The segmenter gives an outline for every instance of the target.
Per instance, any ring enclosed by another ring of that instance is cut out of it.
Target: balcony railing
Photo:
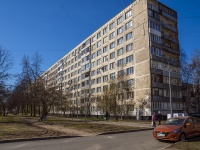
[[[171,37],[168,35],[162,33],[162,37],[171,41],[177,44],[178,44],[178,39]]]

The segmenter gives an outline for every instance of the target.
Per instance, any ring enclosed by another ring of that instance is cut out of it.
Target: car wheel
[[[181,133],[179,141],[180,140],[181,141],[185,141],[186,140],[186,136],[185,133]]]

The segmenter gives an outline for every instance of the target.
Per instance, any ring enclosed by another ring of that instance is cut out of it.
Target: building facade
[[[135,1],[106,23],[84,40],[78,45],[42,74],[43,77],[46,81],[46,86],[49,87],[55,86],[65,92],[69,91],[73,93],[70,103],[75,104],[79,107],[85,106],[87,102],[92,100],[92,103],[90,107],[91,114],[96,115],[103,113],[102,109],[98,109],[96,96],[102,93],[104,89],[108,86],[108,81],[114,78],[124,72],[130,76],[130,82],[134,83],[134,90],[126,99],[126,101],[136,101],[141,99],[149,103],[150,108],[145,108],[142,115],[149,116],[154,112],[161,111],[163,115],[170,113],[170,106],[172,106],[174,112],[182,112],[182,103],[181,86],[180,67],[179,56],[180,56],[178,35],[177,22],[177,13],[173,10],[162,4],[156,0],[135,0]],[[129,115],[136,115],[137,110],[133,104],[131,107]],[[170,105],[170,97],[172,103]]]

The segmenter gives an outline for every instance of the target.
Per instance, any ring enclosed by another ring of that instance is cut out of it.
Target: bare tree
[[[99,105],[104,108],[112,114],[115,119],[118,119],[118,116],[121,115],[121,119],[125,116],[126,112],[125,106],[127,105],[127,100],[131,101],[134,100],[130,97],[129,93],[134,91],[134,80],[130,78],[131,77],[127,74],[125,72],[123,68],[125,67],[123,66],[120,71],[120,74],[117,75],[116,78],[113,79],[108,81],[109,85],[108,84],[108,89],[103,91],[101,98],[101,102],[99,102]],[[129,103],[131,103],[130,101]]]
[[[191,81],[193,85],[193,90],[195,98],[195,102],[192,105],[194,106],[195,112],[200,111],[200,86],[199,88],[200,82],[200,50],[196,49],[195,49],[192,54],[191,58],[191,62],[190,66],[191,70],[190,69],[191,75]]]
[[[1,88],[4,84],[2,83],[6,83],[5,82],[8,78],[10,75],[8,72],[11,67],[13,66],[13,62],[9,53],[8,52],[8,51],[2,49],[2,47],[0,47],[0,86]]]

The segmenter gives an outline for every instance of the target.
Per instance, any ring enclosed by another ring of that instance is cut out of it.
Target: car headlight
[[[176,133],[180,132],[180,128],[173,130],[172,133]]]

